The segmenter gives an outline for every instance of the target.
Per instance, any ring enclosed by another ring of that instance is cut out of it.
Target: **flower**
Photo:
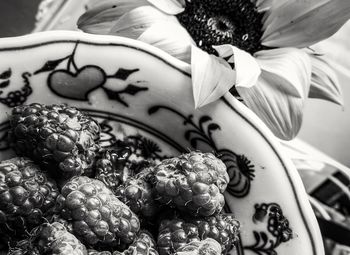
[[[325,58],[306,48],[333,35],[350,17],[350,1],[344,0],[175,0],[90,0],[90,9],[79,18],[78,27],[84,31],[89,33],[118,35],[140,40],[162,49],[172,55],[191,64],[191,69],[195,107],[200,107],[216,100],[228,92],[238,93],[245,104],[259,116],[278,138],[289,140],[295,137],[301,127],[304,102],[307,96],[329,100],[342,105],[341,92],[334,72]]]

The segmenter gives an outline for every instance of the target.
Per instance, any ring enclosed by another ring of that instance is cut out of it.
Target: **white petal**
[[[123,5],[123,6],[127,5],[134,6],[139,4],[143,4],[144,6],[145,2],[147,6],[147,0],[89,0],[87,1],[86,2],[86,9],[89,10],[93,8],[95,8],[99,6],[118,5],[118,6]]]
[[[237,90],[244,102],[270,129],[278,138],[285,140],[289,140],[295,137],[300,129],[301,125],[304,102],[305,99],[292,96],[285,88],[285,86],[281,85],[278,78],[270,73],[262,71],[257,85],[250,88],[238,87]]]
[[[137,39],[143,32],[151,26],[157,23],[173,21],[171,22],[177,22],[176,16],[168,15],[154,7],[150,6],[141,6],[130,11],[126,13],[116,21],[114,25],[111,29],[109,34],[128,37],[133,39]]]
[[[313,44],[331,36],[350,18],[350,0],[299,0],[297,1],[283,1],[269,10],[269,16],[264,21],[264,33],[262,37],[262,44],[271,47],[305,47]]]
[[[203,51],[197,47],[192,45],[191,48],[191,67],[192,77],[193,91],[195,106],[197,108],[201,107],[207,104],[215,101],[228,92],[231,87],[235,84],[236,78],[236,73],[230,66],[226,61],[221,58],[209,54]]]
[[[188,33],[179,23],[171,22],[165,22],[161,23],[157,23],[153,25],[144,32],[138,39],[139,40],[145,42],[161,49],[173,56],[186,62],[190,64],[191,56],[191,44],[195,44],[191,37]]]
[[[258,11],[260,12],[264,12],[268,10],[273,6],[274,2],[274,0],[256,0],[252,1],[254,2],[256,6]]]
[[[332,67],[330,60],[325,57],[319,56],[314,54],[309,56],[311,56],[312,70],[312,74],[311,85],[309,95],[310,98],[315,98],[324,99],[335,103],[341,105],[343,105],[342,91],[339,83],[337,75]]]
[[[83,15],[79,17],[77,24],[79,29],[83,30],[85,32],[97,34],[108,34],[110,30],[118,19],[123,15],[128,12],[136,8],[142,6],[146,6],[150,4],[146,0],[106,0],[102,1],[89,1],[89,8]]]
[[[185,5],[185,1],[183,0],[148,0],[148,2],[149,2],[164,12],[168,14],[175,15],[180,13],[184,11]]]
[[[212,47],[218,52],[219,56],[226,59],[227,57],[229,63],[234,63],[236,74],[236,81],[235,83],[236,87],[250,87],[255,85],[261,72],[260,68],[255,58],[248,53],[236,47],[231,45],[226,44]]]
[[[255,55],[260,66],[263,71],[270,73],[275,75],[270,77],[277,77],[282,86],[284,86],[284,90],[290,94],[296,97],[306,98],[309,90],[311,75],[311,65],[309,56],[304,51],[293,48],[282,48],[280,49],[266,50],[258,52]]]

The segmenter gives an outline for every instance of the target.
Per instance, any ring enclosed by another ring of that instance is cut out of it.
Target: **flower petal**
[[[339,83],[337,75],[332,67],[329,59],[313,54],[311,54],[312,71],[312,75],[311,84],[309,95],[310,98],[315,98],[324,99],[335,103],[341,105],[343,105],[342,91]]]
[[[260,66],[266,73],[270,73],[277,77],[281,82],[284,89],[287,93],[296,97],[306,98],[309,90],[310,81],[311,77],[311,65],[309,56],[301,50],[296,49],[292,48],[283,48],[279,49],[267,50],[257,52],[255,55]]]
[[[79,17],[77,24],[79,29],[83,30],[85,32],[96,34],[108,34],[110,30],[118,19],[123,15],[128,12],[136,8],[142,6],[146,6],[150,4],[145,0],[111,0],[91,1],[88,4],[88,10],[83,15]]]
[[[116,21],[114,25],[111,29],[109,34],[114,35],[129,37],[129,38],[136,39],[152,25],[158,23],[171,21],[173,22],[177,22],[177,20],[174,16],[168,15],[151,6],[141,6],[130,11],[126,13],[120,18]]]
[[[300,129],[301,125],[304,102],[305,99],[296,97],[290,95],[283,82],[277,75],[262,71],[257,85],[250,88],[238,87],[237,90],[244,102],[251,110],[257,114],[260,118],[278,138],[285,140],[289,140],[295,137]]]
[[[260,12],[264,12],[268,10],[273,6],[274,2],[274,0],[252,0],[256,6],[258,11]]]
[[[195,106],[195,108],[198,108],[215,101],[228,92],[231,87],[235,84],[236,78],[236,73],[226,61],[221,58],[208,54],[192,44],[191,49],[191,67],[192,75],[193,91]]]
[[[231,45],[226,44],[212,47],[218,52],[219,56],[226,59],[230,63],[234,63],[236,74],[236,81],[235,83],[236,87],[250,87],[255,85],[261,72],[260,68],[255,58],[248,53],[236,47]]]
[[[195,45],[195,43],[191,37],[188,33],[179,23],[171,22],[163,22],[161,23],[157,23],[148,28],[144,33],[142,33],[138,40],[145,42],[161,49],[173,56],[185,62],[190,63],[191,57],[191,44]]]
[[[184,11],[185,5],[185,1],[183,0],[148,0],[148,1],[159,9],[168,14],[175,15],[180,13]]]
[[[271,47],[306,47],[329,37],[335,33],[350,17],[350,1],[346,0],[305,0],[301,1],[284,1],[273,6],[268,13],[268,17],[264,21],[264,33],[262,37],[262,44]]]

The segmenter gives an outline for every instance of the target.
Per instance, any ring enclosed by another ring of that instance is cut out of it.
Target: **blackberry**
[[[100,128],[98,123],[75,108],[64,105],[45,105],[36,103],[28,105],[15,107],[12,111],[10,118],[10,125],[9,138],[10,144],[14,149],[18,155],[27,156],[50,170],[52,174],[67,178],[75,175],[90,174],[96,153],[99,149],[98,141],[100,134]]]

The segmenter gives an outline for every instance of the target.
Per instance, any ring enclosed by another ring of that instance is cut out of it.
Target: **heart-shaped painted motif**
[[[106,75],[103,69],[97,66],[92,65],[88,65],[77,70],[76,74],[66,70],[56,70],[51,73],[48,78],[48,85],[51,90],[56,94],[61,97],[78,100],[88,100],[88,96],[91,92],[100,87],[105,83],[106,79]]]

